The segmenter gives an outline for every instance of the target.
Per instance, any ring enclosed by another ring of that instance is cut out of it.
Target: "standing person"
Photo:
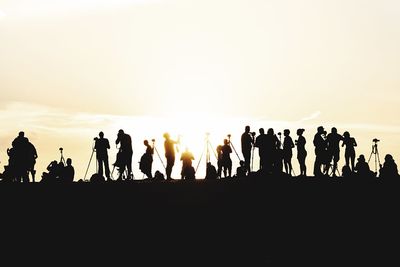
[[[280,157],[280,156],[277,150],[280,146],[280,142],[278,138],[275,134],[273,129],[269,128],[266,135],[265,140],[265,166],[263,163],[263,168],[265,167],[265,168],[266,173],[270,174],[279,170],[280,166],[277,166],[278,160],[276,159]]]
[[[165,152],[165,156],[167,161],[166,172],[167,180],[172,180],[171,176],[173,165],[174,167],[175,159],[175,144],[176,146],[179,142],[179,138],[178,141],[176,141],[171,139],[169,133],[164,133],[163,137],[165,138],[164,144]]]
[[[292,171],[292,165],[291,161],[293,154],[292,149],[294,148],[294,144],[292,139],[290,136],[290,131],[289,129],[285,129],[284,132],[283,151],[284,162],[285,170],[287,174],[291,175]]]
[[[346,146],[345,151],[345,156],[346,166],[348,166],[350,167],[352,172],[354,172],[355,164],[355,156],[356,158],[355,148],[357,145],[355,138],[351,137],[349,132],[347,130],[343,135],[343,140],[342,147],[345,146]],[[348,164],[350,163],[351,165]]]
[[[315,153],[314,172],[313,171],[315,177],[322,176],[321,167],[324,162],[324,159],[326,147],[326,142],[322,135],[323,135],[325,129],[321,126],[319,126],[313,140],[313,143],[315,147]]]
[[[305,177],[307,176],[306,171],[307,173],[307,168],[305,163],[307,155],[307,152],[305,148],[306,143],[306,139],[304,138],[303,134],[305,130],[303,129],[299,129],[297,130],[298,140],[296,140],[297,150],[297,157],[300,167],[300,176],[304,176]]]
[[[221,178],[223,165],[222,150],[223,145],[222,147],[222,145],[218,145],[216,149],[217,153],[217,168],[218,166],[217,175],[220,179]]]
[[[103,166],[104,164],[105,173],[107,180],[111,180],[110,175],[108,152],[107,150],[110,149],[109,139],[104,138],[104,134],[105,133],[101,132],[99,134],[99,138],[95,137],[95,145],[96,157],[98,164],[98,174],[103,177]]]
[[[154,151],[154,147],[150,146],[148,140],[144,140],[144,142],[143,142],[146,147],[146,151],[145,152],[142,156],[140,162],[140,170],[148,177],[146,178],[152,179],[152,166]]]
[[[337,169],[338,162],[340,159],[340,148],[339,143],[343,140],[343,136],[339,135],[337,130],[334,126],[331,130],[331,131],[332,132],[327,135],[327,148],[329,157],[328,158],[329,164],[333,159],[333,175],[335,178]],[[326,174],[329,175],[329,167]]]
[[[247,173],[250,172],[251,151],[251,150],[254,143],[254,140],[250,133],[250,126],[246,126],[245,128],[245,132],[241,135],[241,145],[242,153],[244,158],[245,166]]]
[[[116,145],[120,144],[119,153],[118,151],[119,157],[117,154],[117,161],[119,161],[118,167],[119,166],[120,167],[118,180],[121,180],[124,172],[126,168],[128,172],[127,179],[133,179],[132,166],[132,154],[133,156],[132,143],[131,138],[129,134],[126,134],[122,129],[118,131],[117,140],[115,141]]]
[[[259,131],[259,137],[258,135],[255,141],[255,147],[257,147],[259,151],[260,165],[260,170],[261,170],[265,171],[267,163],[266,164],[267,153],[266,142],[266,137],[265,132],[263,128],[260,128]]]
[[[224,144],[221,149],[222,151],[222,166],[225,178],[228,177],[230,178],[232,174],[232,161],[230,157],[231,152],[232,154],[232,149],[228,140],[229,139],[224,139]],[[228,171],[228,175],[227,177],[227,173]]]
[[[34,169],[36,162],[37,157],[38,159],[37,151],[34,145],[30,142],[28,138],[26,140],[26,165],[29,175],[29,171],[31,174],[33,183],[35,182],[35,178],[36,170]],[[29,182],[29,178],[28,176],[28,180]]]
[[[195,171],[192,165],[192,161],[194,160],[194,157],[192,153],[186,147],[186,149],[182,154],[180,159],[182,162],[181,179],[195,179]]]

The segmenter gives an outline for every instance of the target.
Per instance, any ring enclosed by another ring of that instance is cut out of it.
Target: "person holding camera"
[[[128,172],[127,179],[133,179],[132,166],[132,156],[133,154],[131,137],[128,133],[127,135],[122,129],[118,131],[117,140],[115,141],[116,145],[120,144],[119,153],[118,151],[117,159],[117,163],[114,165],[118,165],[119,169],[119,175],[118,180],[121,180],[124,172],[126,168]]]
[[[104,134],[105,133],[101,132],[99,134],[99,138],[95,137],[94,139],[95,141],[95,145],[94,147],[96,151],[96,157],[98,164],[98,174],[103,177],[103,166],[104,164],[105,174],[107,179],[110,180],[110,173],[108,155],[108,151],[106,150],[110,149],[109,139],[105,138],[104,139]]]
[[[250,132],[250,126],[246,126],[245,128],[245,132],[241,135],[241,143],[242,153],[244,158],[245,166],[247,173],[251,172],[250,171],[251,151],[252,148],[254,143],[254,134],[253,136]]]

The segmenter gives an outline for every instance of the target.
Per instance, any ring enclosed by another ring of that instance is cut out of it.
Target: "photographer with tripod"
[[[104,164],[105,173],[107,180],[111,180],[110,175],[109,163],[107,150],[110,149],[109,139],[104,138],[104,134],[105,133],[101,132],[99,134],[99,138],[96,137],[94,138],[95,142],[94,149],[96,153],[96,157],[98,164],[98,175],[103,176],[103,166]]]
[[[121,129],[118,133],[117,138],[115,142],[116,145],[120,144],[119,151],[117,155],[117,159],[115,164],[114,165],[118,167],[119,171],[119,176],[117,180],[122,181],[125,170],[127,170],[127,174],[126,179],[129,180],[133,179],[132,166],[132,156],[133,154],[131,137],[127,134]]]

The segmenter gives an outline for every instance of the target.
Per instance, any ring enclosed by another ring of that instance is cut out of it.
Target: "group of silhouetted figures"
[[[271,127],[266,134],[263,128],[259,128],[259,134],[250,131],[250,126],[246,126],[244,132],[241,136],[241,145],[242,159],[238,154],[230,139],[230,135],[213,151],[217,162],[217,168],[212,163],[208,154],[206,160],[206,179],[232,178],[230,177],[244,178],[252,176],[270,176],[307,177],[306,161],[307,155],[304,129],[297,129],[297,138],[294,142],[288,129],[283,130],[283,140],[280,131],[277,135]],[[383,165],[380,161],[377,146],[378,139],[374,139],[371,154],[367,163],[365,155],[359,155],[356,163],[356,153],[357,141],[347,131],[340,135],[336,128],[332,128],[329,135],[321,125],[312,139],[315,150],[315,159],[313,173],[315,177],[379,177],[381,178],[399,176],[396,163],[390,154],[386,154]],[[108,150],[111,144],[102,131],[95,139],[93,150],[96,154],[97,170],[90,178],[90,182],[114,181],[112,177],[115,170],[119,173],[115,181],[128,181],[135,179],[132,170],[132,159],[133,153],[131,136],[120,129],[115,143],[119,149],[111,172],[109,167]],[[180,139],[173,140],[168,133],[163,134],[166,165],[155,147],[155,140],[144,140],[145,151],[139,160],[139,168],[143,174],[145,179],[155,181],[174,180],[171,176],[176,159],[176,154],[179,150]],[[22,131],[13,141],[11,147],[7,152],[9,159],[8,163],[0,177],[1,181],[16,182],[35,182],[35,171],[34,167],[38,156],[34,146],[25,136]],[[65,161],[60,147],[61,155],[60,161],[54,160],[47,166],[47,172],[43,172],[41,182],[50,183],[54,182],[69,183],[74,181],[75,172],[70,157]],[[196,180],[196,169],[193,165],[194,155],[187,149],[181,153],[180,161],[182,162],[181,175],[182,180]],[[165,174],[157,169],[153,176],[152,167],[155,152],[164,167]],[[297,158],[301,173],[295,175],[292,163],[293,151],[297,147]],[[340,172],[337,167],[340,159],[340,147],[345,147],[345,164]],[[232,162],[231,155],[234,151],[238,158],[239,165],[236,170],[236,174],[232,174]],[[259,169],[254,171],[253,164],[255,147],[259,151]],[[369,161],[375,155],[375,165],[379,164],[379,170],[372,171],[369,166]]]

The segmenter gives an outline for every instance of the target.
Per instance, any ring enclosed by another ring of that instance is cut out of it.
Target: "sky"
[[[335,125],[341,134],[347,130],[358,140],[357,154],[364,154],[369,158],[373,138],[378,138],[381,160],[388,152],[400,161],[399,91],[400,78],[400,2],[392,0],[301,0],[201,0],[0,0],[0,122],[0,165],[7,165],[6,150],[21,129],[36,146],[39,154],[37,169],[40,174],[50,161],[59,158],[59,147],[63,147],[65,156],[73,159],[78,179],[84,176],[92,151],[93,138],[101,131],[114,143],[117,131],[123,129],[132,136],[134,153],[133,164],[135,178],[142,178],[137,162],[144,151],[143,139],[154,139],[163,160],[162,132],[170,132],[173,137],[182,136],[181,152],[187,145],[194,153],[196,166],[204,145],[205,132],[209,132],[213,145],[220,144],[227,134],[232,134],[232,142],[240,154],[240,136],[246,124],[257,132],[259,128],[274,128],[277,133],[289,127],[295,140],[296,128],[306,128],[309,171],[312,169],[313,154],[312,137],[320,124],[328,130]],[[153,170],[163,168],[156,155]],[[113,163],[117,150],[114,145],[109,153]],[[174,176],[179,176],[180,162],[176,161]],[[92,161],[89,170],[95,172],[95,165]],[[293,162],[298,173],[298,165],[294,156]],[[236,167],[238,160],[232,155]]]

